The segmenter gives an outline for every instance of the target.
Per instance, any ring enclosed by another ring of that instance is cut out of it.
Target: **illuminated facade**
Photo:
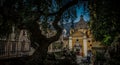
[[[69,36],[69,48],[70,50],[74,50],[75,51],[77,50],[76,48],[78,48],[78,46],[79,46],[79,51],[81,56],[87,56],[87,52],[88,52],[88,50],[92,50],[92,35],[89,28],[88,27],[87,23],[84,21],[83,16],[81,15],[80,21],[75,26],[73,29],[70,30],[70,36]],[[78,45],[79,44],[79,45]]]

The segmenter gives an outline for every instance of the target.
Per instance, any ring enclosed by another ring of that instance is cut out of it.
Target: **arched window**
[[[76,43],[77,42],[80,40],[76,39]]]

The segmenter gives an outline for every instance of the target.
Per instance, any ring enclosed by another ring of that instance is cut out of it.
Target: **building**
[[[1,38],[0,41],[0,59],[8,58],[19,57],[32,55],[30,53],[30,43],[29,36],[27,30],[23,29],[18,31],[18,32],[15,31],[15,27],[13,25],[12,30],[12,32],[9,36],[8,38]]]
[[[75,52],[80,52],[78,54],[84,57],[88,55],[89,55],[90,51],[92,52],[90,53],[94,53],[93,54],[97,52],[95,51],[101,51],[101,49],[104,49],[100,42],[96,41],[95,41],[93,37],[90,29],[87,23],[84,19],[82,15],[81,14],[80,19],[77,23],[74,24],[72,28],[68,27],[65,28],[70,28],[70,30],[69,31],[65,29],[63,29],[63,31],[62,35],[61,35],[59,40],[54,43],[51,44],[48,48],[48,52],[57,52],[58,51],[59,53],[60,49],[66,48],[70,48],[68,49]],[[58,49],[57,50],[56,46],[61,46],[62,44],[62,47]],[[71,26],[73,24],[67,23]]]
[[[92,35],[90,30],[87,24],[88,23],[84,21],[86,20],[84,20],[82,15],[81,14],[79,22],[76,23],[74,27],[75,28],[71,28],[70,33],[69,40],[69,44],[68,45],[70,50],[77,51],[81,52],[79,54],[82,56],[87,56],[88,55],[88,51],[91,50],[92,50]]]
[[[87,56],[87,52],[90,50],[92,50],[92,35],[90,30],[87,24],[87,22],[85,22],[82,15],[81,14],[80,21],[75,24],[73,28],[72,28],[68,31],[65,29],[63,29],[63,32],[60,38],[57,42],[58,43],[53,43],[49,46],[48,51],[49,53],[50,51],[53,52],[55,51],[54,45],[59,44],[58,47],[61,43],[62,47],[61,46],[62,49],[67,47],[68,48],[72,51],[76,51],[76,49],[79,49],[80,54],[83,56]]]

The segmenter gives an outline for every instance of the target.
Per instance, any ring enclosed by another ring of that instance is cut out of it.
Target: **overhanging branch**
[[[32,24],[33,27],[30,26],[30,29],[29,27],[31,34],[32,32],[31,36],[34,42],[37,42],[40,46],[42,42],[47,42],[45,41],[49,42],[49,44],[53,42],[58,40],[62,32],[62,28],[58,25],[58,23],[61,18],[62,13],[72,6],[76,4],[77,4],[78,0],[74,0],[72,1],[71,1],[65,5],[61,8],[60,9],[58,12],[54,13],[50,13],[49,15],[54,15],[55,13],[56,16],[54,21],[53,22],[53,26],[56,30],[57,32],[55,36],[48,38],[45,37],[47,36],[42,35],[41,30],[39,28],[39,24],[38,23],[34,21]],[[43,11],[42,13],[44,14]],[[42,40],[43,39],[45,40]]]
[[[78,3],[78,0],[73,0],[69,2],[58,10],[58,11],[52,13],[48,13],[47,16],[52,16],[60,14],[64,12],[65,10]],[[42,15],[46,15],[47,14],[43,11],[40,10],[36,12],[34,10],[33,13],[37,13]]]
[[[61,18],[61,16],[63,13],[65,11],[72,6],[76,4],[77,4],[78,0],[73,0],[71,1],[65,5],[61,8],[60,9],[58,12],[49,14],[49,15],[53,15],[56,14],[55,20],[53,22],[53,26],[56,30],[57,32],[55,36],[48,38],[49,42],[51,43],[58,40],[62,32],[62,28],[58,25],[58,23]]]

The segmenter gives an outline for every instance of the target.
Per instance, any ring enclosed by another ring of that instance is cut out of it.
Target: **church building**
[[[80,20],[76,23],[74,23],[73,28],[72,26],[68,32],[66,29],[63,29],[63,33],[58,41],[60,42],[58,44],[61,44],[62,41],[63,44],[62,45],[63,47],[61,48],[69,48],[70,51],[78,52],[76,53],[84,57],[88,55],[91,50],[92,53],[92,48],[93,44],[92,46],[93,42],[93,39],[91,31],[86,21],[84,19],[82,14],[80,17]],[[53,46],[57,44],[52,44],[51,44],[48,49],[48,52],[52,51],[53,53],[53,50],[56,50],[52,47],[55,47]]]
[[[83,15],[81,15],[80,18],[79,22],[78,22],[73,26],[75,27],[70,29],[69,41],[68,45],[70,50],[76,51],[80,53],[78,54],[82,56],[87,56],[88,55],[88,51],[91,51],[92,49],[92,35],[89,28],[87,24],[87,21],[86,23],[83,17]]]

